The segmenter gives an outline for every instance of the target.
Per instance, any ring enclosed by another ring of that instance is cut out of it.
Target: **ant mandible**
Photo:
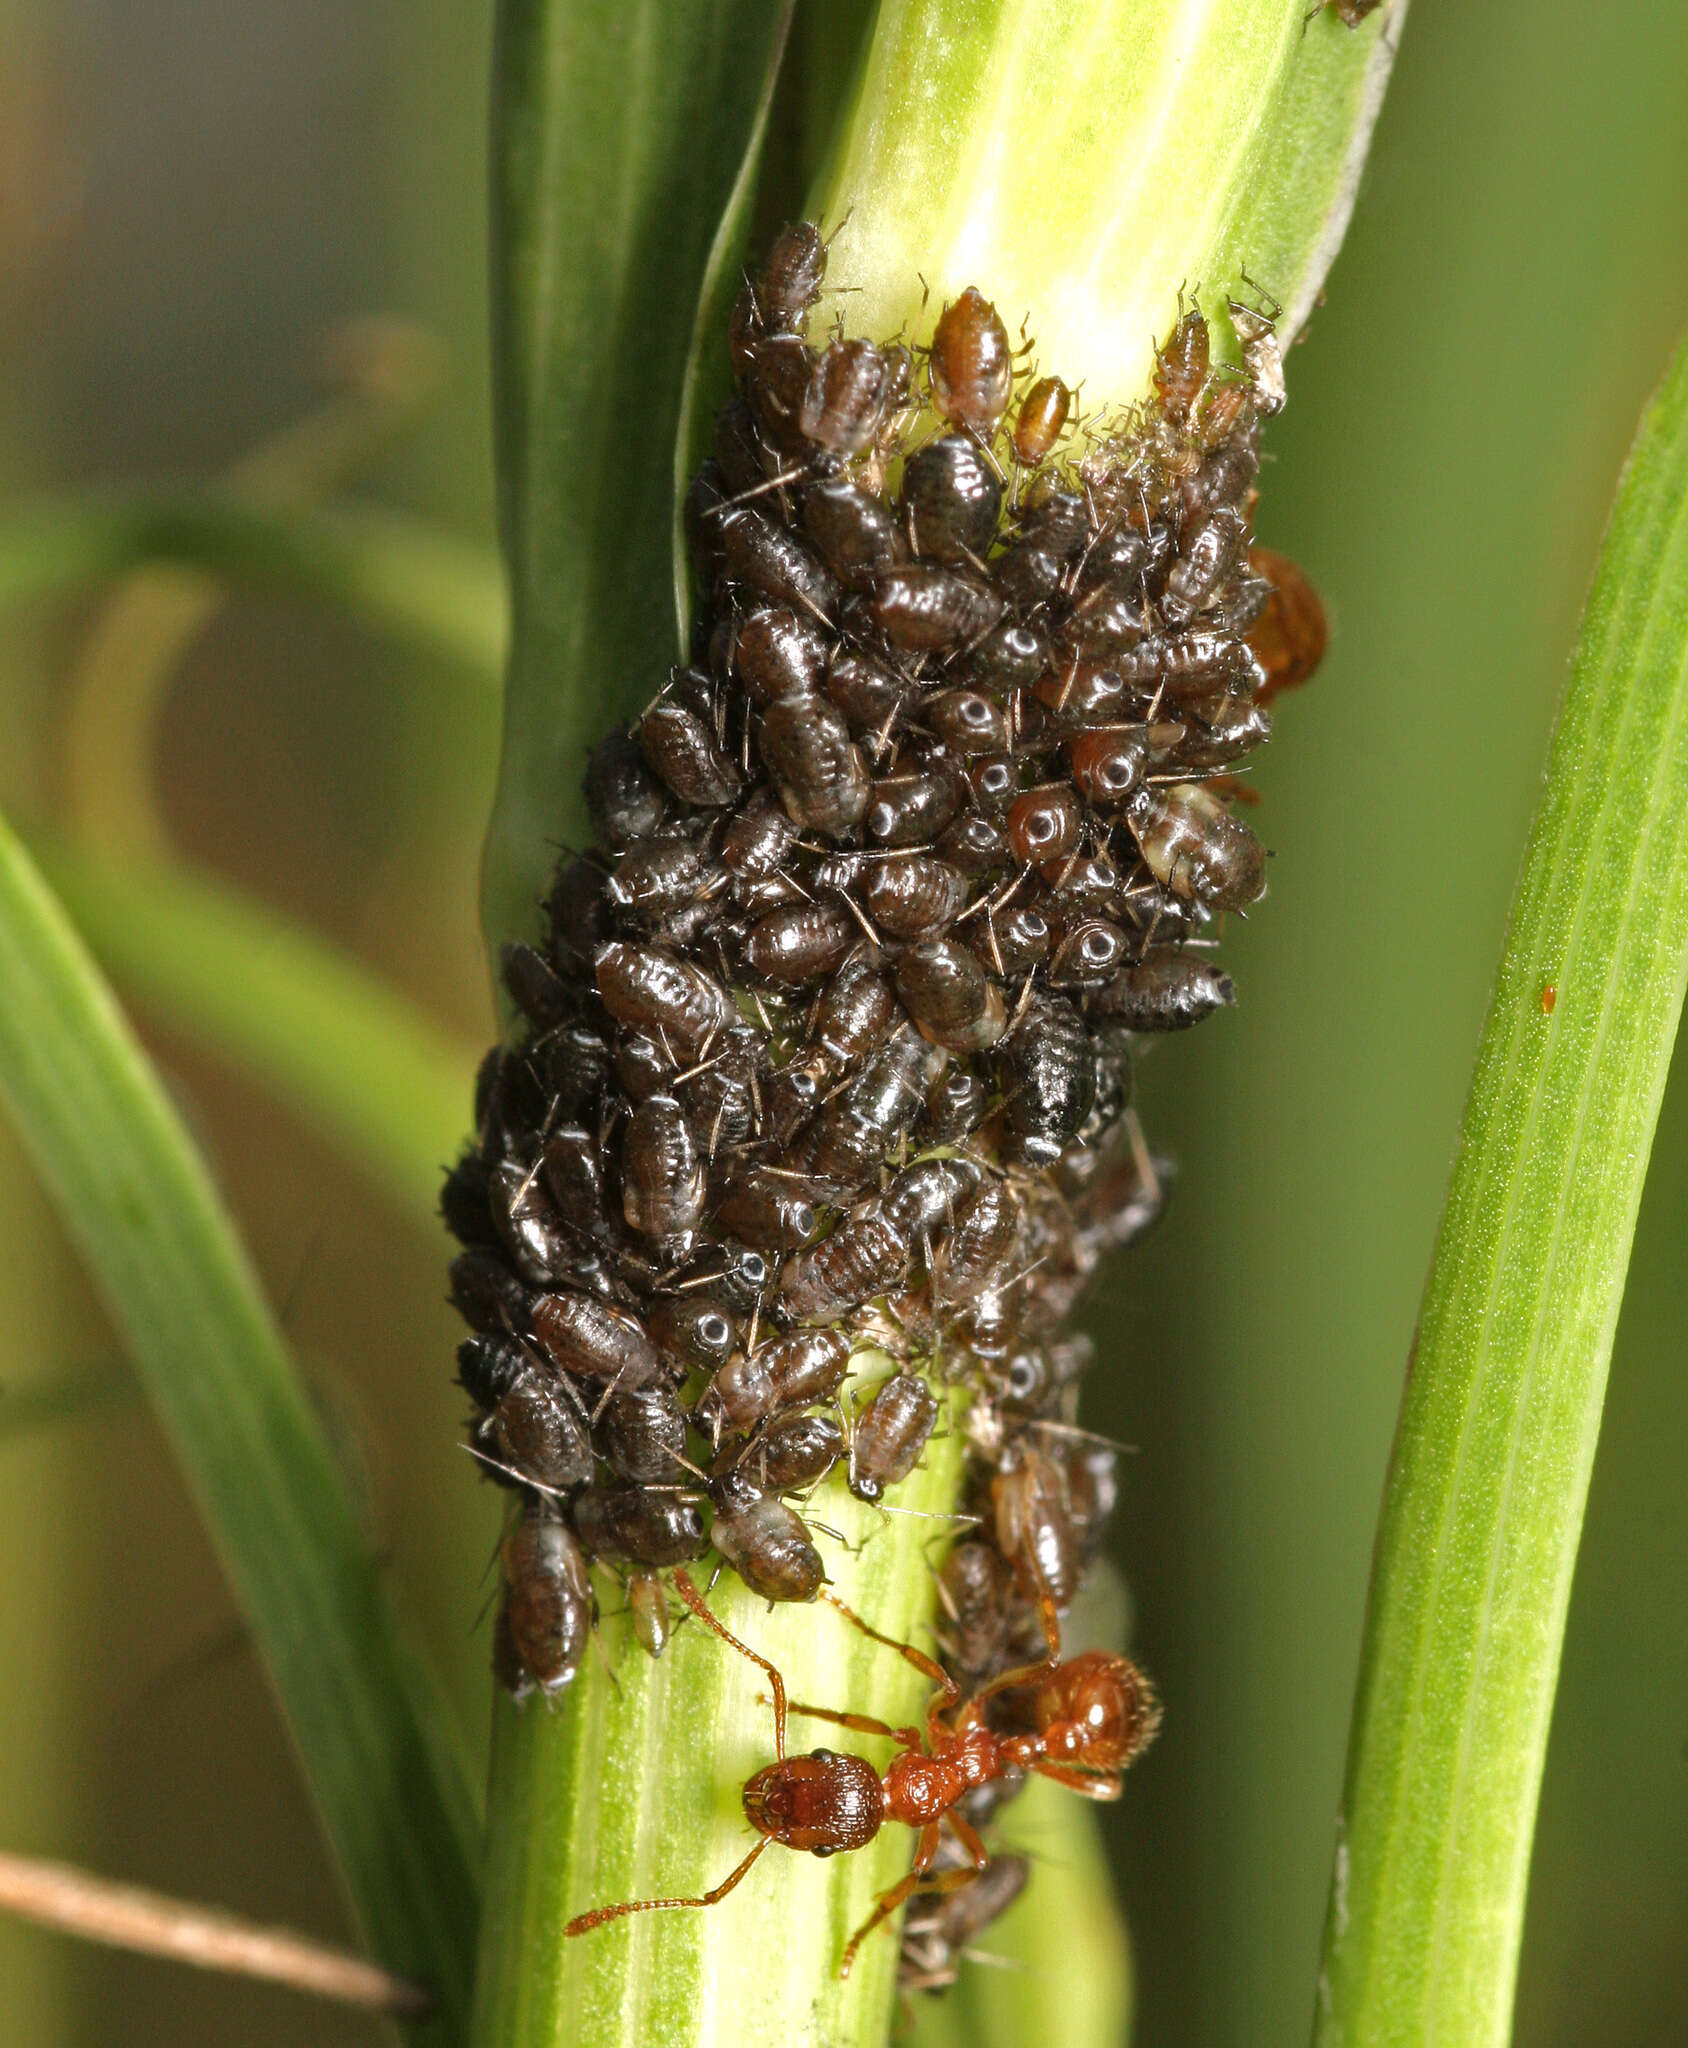
[[[876,1899],[874,1911],[845,1947],[839,1974],[847,1978],[861,1943],[917,1890],[944,1892],[970,1881],[990,1863],[989,1851],[956,1807],[964,1795],[1017,1769],[1034,1771],[1094,1800],[1118,1798],[1123,1772],[1152,1738],[1159,1721],[1159,1706],[1147,1679],[1124,1657],[1096,1650],[1062,1660],[1055,1606],[1046,1595],[1038,1604],[1050,1653],[1046,1659],[1002,1673],[965,1702],[955,1681],[923,1651],[879,1633],[830,1593],[822,1595],[865,1635],[895,1651],[940,1687],[928,1703],[924,1729],[896,1728],[869,1716],[789,1703],[780,1670],[725,1629],[682,1567],[673,1577],[683,1601],[711,1631],[769,1675],[777,1761],[754,1774],[741,1790],[744,1812],[761,1839],[721,1884],[700,1896],[647,1899],[611,1905],[577,1916],[563,1931],[572,1937],[634,1912],[712,1906],[735,1890],[771,1842],[824,1857],[864,1847],[890,1819],[919,1830],[912,1869]],[[862,1757],[821,1749],[795,1757],[785,1752],[788,1711],[893,1740],[900,1748],[882,1776]],[[995,1695],[1029,1689],[1034,1731],[1002,1737],[985,1724],[984,1707]],[[947,1822],[972,1864],[925,1882]]]

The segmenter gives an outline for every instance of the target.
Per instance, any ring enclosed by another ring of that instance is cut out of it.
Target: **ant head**
[[[862,1847],[876,1835],[885,1813],[880,1778],[864,1758],[822,1750],[787,1758],[758,1772],[745,1785],[742,1796],[745,1815],[760,1833],[790,1848],[825,1856]]]

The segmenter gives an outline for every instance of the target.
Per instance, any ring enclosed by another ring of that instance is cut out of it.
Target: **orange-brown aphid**
[[[1208,323],[1195,305],[1181,315],[1167,342],[1157,350],[1154,381],[1168,420],[1180,426],[1188,420],[1206,382],[1210,363],[1210,343]]]
[[[1552,1016],[1556,1005],[1557,995],[1556,986],[1552,982],[1542,984],[1539,997],[1540,1006],[1544,1015]]]
[[[1049,376],[1037,381],[1027,393],[1020,407],[1013,438],[1014,453],[1020,462],[1029,466],[1039,463],[1047,457],[1065,429],[1071,405],[1071,391],[1059,377]]]
[[[971,286],[943,310],[934,333],[930,357],[931,390],[935,407],[946,420],[990,434],[1009,403],[1013,376],[1012,355],[1008,334],[994,306]]]

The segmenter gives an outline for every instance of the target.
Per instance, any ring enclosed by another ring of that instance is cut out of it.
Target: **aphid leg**
[[[675,1587],[684,1602],[708,1628],[734,1649],[764,1670],[770,1681],[774,1714],[776,1757],[783,1762],[786,1755],[787,1696],[782,1675],[773,1663],[744,1644],[725,1627],[706,1604],[691,1578],[683,1567],[676,1567],[673,1575]],[[748,1863],[728,1883],[727,1890],[742,1874]]]
[[[938,1850],[942,1824],[933,1821],[921,1830],[912,1867],[906,1876],[877,1899],[872,1914],[852,1936],[844,1952],[839,1971],[840,1978],[848,1978],[856,1955],[865,1939],[897,1910],[918,1889]]]
[[[621,1903],[592,1910],[571,1920],[563,1930],[565,1936],[571,1937],[583,1934],[606,1922],[640,1912],[684,1908],[700,1908],[714,1905],[728,1895],[743,1879],[769,1844],[771,1837],[763,1836],[722,1883],[705,1894],[687,1897],[668,1897]]]

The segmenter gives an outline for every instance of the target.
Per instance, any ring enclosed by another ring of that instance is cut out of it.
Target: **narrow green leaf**
[[[1508,2038],[1532,1833],[1571,1581],[1637,1208],[1688,973],[1688,349],[1682,351],[1643,420],[1603,546],[1479,1056],[1419,1326],[1383,1513],[1355,1713],[1315,2037],[1321,2048],[1433,2042],[1496,2048]]]
[[[860,89],[813,203],[824,223],[840,223],[828,268],[852,332],[929,331],[944,301],[977,284],[1013,325],[1026,317],[1041,362],[1084,390],[1090,406],[1133,402],[1146,390],[1154,340],[1170,328],[1181,284],[1212,310],[1247,277],[1283,303],[1282,339],[1304,324],[1345,229],[1407,4],[1397,0],[1355,32],[1299,0],[1111,0],[1076,9],[1066,0],[883,0]]]
[[[0,511],[0,608],[33,598],[77,593],[150,561],[185,562],[229,579],[307,597],[348,612],[372,630],[453,660],[465,674],[495,688],[502,671],[506,632],[502,571],[491,552],[406,515],[368,507],[305,511],[259,506],[226,489],[162,486],[100,492],[72,492],[13,504]]]
[[[131,1355],[174,1448],[267,1664],[358,1915],[381,1962],[437,1985],[443,2013],[430,2038],[457,2039],[467,1998],[475,1909],[473,1812],[442,1702],[397,1626],[328,1447],[227,1215],[157,1078],[69,922],[10,830],[0,823],[0,1093]]]
[[[502,0],[494,83],[494,324],[501,513],[515,619],[502,762],[484,875],[485,927],[496,938],[526,933],[561,839],[578,830],[584,753],[612,722],[652,697],[676,658],[671,559],[674,466],[685,366],[695,310],[789,13],[785,0],[596,0]]]
[[[106,969],[168,1028],[254,1079],[331,1145],[437,1242],[440,1173],[461,1147],[477,1050],[450,1037],[355,959],[238,890],[177,862],[112,864],[55,846],[36,849],[45,872]]]

